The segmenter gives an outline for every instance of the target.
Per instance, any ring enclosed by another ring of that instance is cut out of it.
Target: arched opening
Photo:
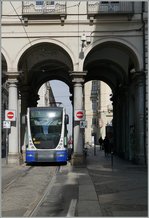
[[[71,94],[73,91],[73,87],[71,79],[68,72],[73,70],[73,66],[72,61],[69,55],[64,49],[59,46],[55,44],[49,43],[40,43],[38,44],[33,46],[24,52],[18,64],[18,69],[23,72],[22,73],[22,77],[20,79],[19,88],[21,96],[21,113],[22,117],[25,113],[26,115],[27,107],[37,107],[39,98],[39,94],[38,92],[41,86],[52,80],[57,80],[61,81],[66,84]],[[22,123],[21,130],[21,141],[22,141],[21,145],[23,144],[25,129],[25,127]],[[49,99],[46,100],[49,101]]]
[[[139,105],[139,100],[134,87],[136,87],[143,98],[143,85],[140,89],[139,85],[139,77],[136,77],[136,74],[131,72],[138,70],[138,61],[135,55],[132,50],[122,43],[109,41],[100,44],[94,47],[88,54],[85,59],[84,64],[84,70],[88,71],[86,78],[86,82],[93,80],[102,81],[106,83],[110,87],[112,91],[111,99],[113,106],[113,125],[114,147],[114,151],[120,156],[133,161],[138,161],[140,153],[144,148],[143,142],[143,138],[138,130],[143,127],[142,120],[138,121],[140,114],[143,116],[143,109],[138,110],[136,109]],[[135,137],[139,137],[142,142],[141,143],[134,141]],[[131,134],[132,126],[133,128],[133,134]],[[136,105],[135,109],[132,105]],[[134,114],[134,116],[130,115]]]
[[[48,81],[56,79],[60,80],[66,83],[70,88],[70,92],[72,93],[72,84],[69,75],[69,70],[73,70],[73,66],[72,61],[69,55],[64,49],[57,45],[50,43],[40,43],[38,44],[33,46],[26,51],[22,56],[20,60],[18,65],[18,69],[23,71],[22,77],[20,85],[20,90],[22,97],[22,101],[24,96],[24,93],[29,94],[27,95],[22,103],[24,102],[24,105],[22,105],[22,113],[25,113],[26,111],[27,106],[37,106],[37,100],[39,99],[38,92],[38,91],[42,84],[43,84]]]

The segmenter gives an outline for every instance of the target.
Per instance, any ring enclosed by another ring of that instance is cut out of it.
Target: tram
[[[69,122],[69,118],[65,111],[64,107],[57,106],[51,107],[52,106],[48,107],[33,107],[27,108],[27,125],[26,138],[27,142],[25,148],[26,163],[47,162],[67,162],[68,158],[68,152],[67,125]]]

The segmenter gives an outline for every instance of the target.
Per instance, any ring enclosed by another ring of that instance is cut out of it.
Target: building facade
[[[132,160],[138,163],[144,163],[147,159],[147,100],[148,52],[147,48],[148,38],[147,34],[148,20],[148,1],[115,1],[111,2],[95,1],[55,1],[36,0],[32,1],[2,1],[2,46],[1,51],[5,68],[2,69],[7,79],[9,101],[8,102],[8,108],[16,111],[17,117],[15,125],[11,125],[11,131],[9,135],[9,162],[17,162],[22,141],[23,134],[22,125],[20,119],[26,112],[27,106],[37,106],[38,96],[38,91],[42,84],[53,79],[58,79],[66,83],[69,87],[72,94],[72,102],[74,111],[78,109],[84,109],[84,84],[90,81],[102,81],[106,83],[112,91],[113,117],[114,139],[114,144],[115,152],[127,159]],[[73,159],[75,164],[80,163],[83,159],[83,142],[84,130],[80,128],[79,121],[74,121],[73,131],[74,133],[74,150]]]
[[[113,114],[113,108],[111,100],[110,102],[110,97],[112,93],[110,88],[106,83],[96,80],[92,81],[90,81],[86,83],[84,88],[85,108],[87,126],[85,129],[85,143],[90,144],[99,144],[99,139],[101,136],[103,140],[104,139],[106,135],[106,126],[110,125],[111,126],[112,126]]]
[[[47,82],[43,84],[40,88],[38,92],[39,98],[38,103],[37,101],[37,106],[39,107],[50,106],[52,102],[53,104],[55,101],[55,100],[52,89],[50,85],[50,82]]]

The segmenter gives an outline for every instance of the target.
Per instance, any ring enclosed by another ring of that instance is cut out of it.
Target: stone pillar
[[[74,119],[74,130],[73,128],[74,133],[74,137],[73,141],[74,145],[74,151],[72,157],[72,165],[80,165],[84,163],[84,159],[83,146],[84,148],[83,141],[83,129],[80,129],[80,121],[75,121]],[[86,72],[79,72],[73,71],[75,72],[71,72],[72,80],[72,81],[74,84],[74,106],[74,111],[76,110],[80,110],[84,109],[84,105],[83,90],[84,77],[86,74]]]
[[[18,124],[19,120],[18,106],[18,91],[17,87],[19,72],[8,72],[7,74],[8,78],[7,82],[8,86],[9,98],[8,109],[11,110],[15,110],[16,112],[16,121],[11,121],[11,127],[9,135],[9,139],[8,144],[9,142],[8,155],[8,164],[19,164],[20,162],[20,157],[19,150],[20,152],[19,145],[19,131]]]
[[[144,94],[145,89],[144,76],[144,72],[136,72],[136,81],[135,79],[136,85],[136,90],[135,95],[136,103],[135,108],[136,112],[135,129],[136,136],[135,134],[136,142],[136,162],[141,164],[145,164],[145,153],[144,136],[145,132],[144,125],[145,120],[144,119],[144,111],[145,113],[144,107],[145,103]]]

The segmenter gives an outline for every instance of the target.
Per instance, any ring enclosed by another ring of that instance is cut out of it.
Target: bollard
[[[8,137],[10,136],[8,136],[9,132],[7,128],[6,130],[6,164],[8,164],[8,148],[9,144],[8,146],[9,141]]]

